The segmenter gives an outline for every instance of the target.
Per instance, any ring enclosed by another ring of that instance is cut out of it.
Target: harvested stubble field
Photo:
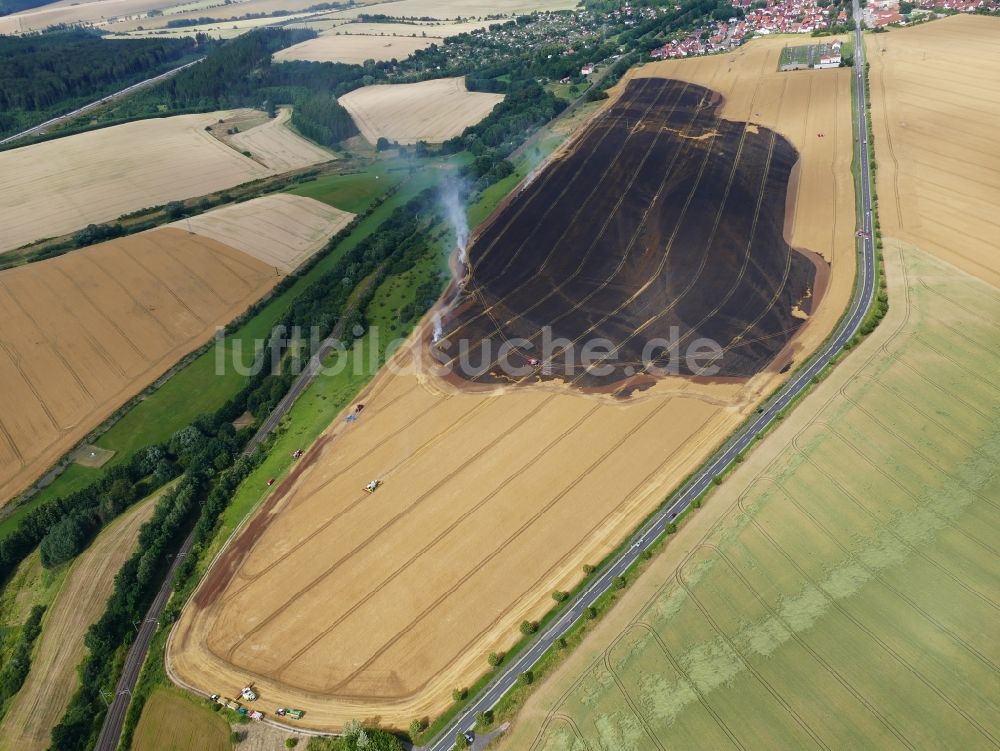
[[[352,18],[364,14],[377,13],[395,18],[430,18],[443,19],[479,17],[501,15],[513,15],[538,11],[565,10],[576,8],[577,0],[397,0],[377,4],[376,9],[359,6],[330,14],[336,17]]]
[[[175,680],[208,693],[234,690],[251,677],[265,701],[307,708],[304,726],[331,729],[354,717],[372,717],[400,726],[448,707],[452,688],[468,684],[486,669],[486,654],[510,648],[522,619],[538,619],[552,604],[551,591],[572,588],[582,577],[582,564],[598,561],[730,432],[784,376],[773,366],[749,378],[707,383],[681,377],[665,378],[626,399],[551,383],[472,389],[428,372],[430,327],[427,323],[359,399],[366,406],[357,422],[336,421],[223,552],[184,611],[167,647],[168,668]],[[834,76],[814,82],[817,99],[833,143],[830,150],[815,150],[798,127],[788,137],[804,159],[796,189],[795,219],[815,216],[814,202],[846,221],[844,228],[825,227],[815,248],[834,259],[833,280],[843,263],[849,293],[853,248],[849,72],[826,71]],[[665,68],[676,77],[687,70],[726,84],[766,127],[816,118],[808,97],[781,106],[786,84],[771,74],[781,48],[753,43],[747,53],[756,65],[746,77],[724,75],[731,63],[719,56]],[[830,292],[787,349],[796,359],[822,337],[841,310],[825,312],[835,298]],[[363,487],[375,477],[385,482],[372,496]],[[508,203],[493,219],[504,224],[514,208]],[[834,165],[847,171],[843,181],[834,179]],[[480,240],[474,239],[470,254],[475,259]],[[741,94],[749,79],[750,97]]]
[[[92,0],[81,2],[73,0],[62,0],[15,14],[0,17],[0,34],[16,34],[41,31],[51,26],[62,24],[100,24],[110,18],[146,12],[151,9],[165,7],[171,4],[170,0]]]
[[[291,60],[304,60],[318,62],[338,62],[361,65],[365,60],[387,61],[393,59],[404,60],[418,50],[434,44],[441,45],[446,38],[486,27],[491,21],[444,23],[379,23],[351,22],[333,17],[322,17],[318,20],[311,20],[289,25],[315,29],[324,32],[318,37],[280,51],[273,56],[276,61]]]
[[[203,34],[216,39],[231,39],[242,35],[252,30],[298,19],[306,20],[313,15],[308,13],[302,13],[274,18],[270,17],[221,21],[176,28],[163,27],[151,29],[144,25],[142,30],[129,31],[107,37],[111,39],[124,39],[140,37],[163,38],[192,37],[198,34]]]
[[[1000,291],[911,246],[893,242],[885,254],[893,307],[880,328],[834,371],[708,500],[586,641],[528,701],[503,748],[535,751],[670,748],[990,748],[1000,741],[1000,698],[997,693],[1000,647],[993,636],[1000,603],[998,556],[1000,463]]]
[[[460,134],[466,127],[476,124],[490,113],[503,98],[501,94],[467,91],[463,77],[430,80],[411,84],[374,85],[354,90],[339,99],[340,104],[349,112],[364,137],[373,145],[380,136],[404,144],[412,144],[421,140],[433,143],[441,142]]]
[[[230,751],[233,747],[230,737],[230,727],[224,716],[205,707],[196,705],[190,698],[178,695],[174,690],[158,689],[151,694],[143,709],[142,716],[136,729],[132,746],[133,751],[190,751],[194,749],[201,751]],[[268,748],[273,749],[282,747],[275,743]],[[248,747],[242,742],[240,748]]]
[[[297,167],[303,167],[336,157],[283,127],[278,129],[270,122],[241,134],[241,147],[278,168],[266,167],[206,133],[206,126],[236,114],[227,111],[145,120],[91,131],[0,153],[0,173],[6,176],[0,187],[0,253],[39,239],[61,235],[144,208],[206,194]]]
[[[372,59],[377,61],[404,60],[417,51],[440,41],[439,39],[402,36],[339,35],[334,31],[328,31],[315,38],[304,41],[275,53],[272,59],[276,62],[299,60],[317,62],[337,62],[349,64],[362,64],[365,60]]]
[[[210,214],[192,221],[191,229],[198,225],[248,248],[248,253],[204,236],[173,227],[159,228],[0,273],[0,312],[6,333],[0,347],[0,498],[6,500],[22,489],[127,400],[212,336],[217,326],[227,324],[273,287],[305,249],[317,247],[315,220],[298,221],[315,213],[316,201],[283,195],[268,197],[226,209],[221,227]],[[295,257],[269,256],[267,264],[252,256],[260,249],[261,238],[255,234],[258,226],[288,233],[284,249]],[[343,221],[345,213],[321,207],[323,216],[331,215],[328,237]],[[248,217],[244,236],[225,223],[242,212]]]
[[[880,202],[893,202],[879,213],[883,233],[914,244],[995,285],[1000,285],[1000,254],[996,253],[1000,227],[997,210],[1000,199],[1000,151],[997,147],[997,124],[1000,120],[1000,55],[1000,18],[960,15],[911,28],[867,37],[874,137],[878,160],[877,185]]]
[[[256,161],[276,173],[286,172],[333,159],[334,155],[327,150],[299,136],[289,128],[292,109],[285,107],[280,109],[276,117],[252,129],[235,134],[229,137],[230,144],[238,150],[249,152]]]
[[[336,31],[343,35],[418,37],[425,37],[432,38],[436,43],[441,44],[438,40],[484,28],[498,21],[480,20],[482,21],[402,23],[362,22],[351,22],[337,27]]]
[[[283,273],[290,273],[323,246],[327,240],[350,222],[355,215],[313,199],[284,193],[265,196],[245,202],[222,207],[198,216],[178,221],[169,225],[234,247]]]
[[[112,591],[116,574],[135,547],[140,527],[152,514],[158,494],[138,503],[116,520],[74,561],[58,595],[46,613],[29,674],[0,725],[0,750],[44,751],[51,743],[51,730],[59,721],[80,681],[75,670],[85,654],[84,636],[88,627],[101,616]]]

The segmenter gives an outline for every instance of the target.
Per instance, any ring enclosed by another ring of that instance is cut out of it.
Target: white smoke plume
[[[443,335],[443,326],[440,312],[435,312],[433,319],[433,332],[432,343],[437,343]]]
[[[466,255],[470,234],[464,203],[462,199],[462,186],[458,178],[449,175],[444,181],[441,187],[440,194],[442,204],[445,210],[445,217],[452,226],[456,236],[456,241],[459,251],[459,260],[464,265],[467,259]]]

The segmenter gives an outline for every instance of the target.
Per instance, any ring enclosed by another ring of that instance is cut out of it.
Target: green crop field
[[[221,714],[215,713],[203,705],[174,690],[158,689],[149,697],[136,731],[132,748],[136,751],[185,751],[196,748],[206,751],[229,751],[232,747],[229,725]]]
[[[652,567],[651,599],[638,599],[615,627],[595,633],[591,648],[570,669],[554,675],[516,727],[507,747],[537,751],[678,748],[988,748],[1000,744],[1000,644],[995,637],[1000,607],[1000,471],[1000,291],[914,249],[906,250],[905,283],[895,283],[891,315],[871,340],[838,369],[753,457],[756,464],[734,479],[730,502],[678,567]],[[896,250],[887,253],[891,279],[905,265]]]
[[[378,162],[358,173],[326,175],[291,189],[289,193],[322,201],[342,210],[357,213],[363,212],[373,199],[395,185],[406,176],[406,167],[401,165],[391,167],[384,162]]]

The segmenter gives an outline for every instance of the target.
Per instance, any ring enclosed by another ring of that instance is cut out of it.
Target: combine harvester
[[[382,479],[376,479],[369,482],[365,487],[366,491],[371,494],[375,492],[382,483]]]

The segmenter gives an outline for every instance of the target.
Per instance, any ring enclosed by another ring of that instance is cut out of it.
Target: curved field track
[[[718,96],[703,87],[676,80],[643,78],[631,80],[615,103],[593,120],[569,153],[523,190],[486,227],[469,250],[470,269],[463,291],[445,320],[444,335],[438,346],[444,357],[459,350],[460,340],[467,340],[477,367],[468,370],[457,360],[456,373],[474,382],[508,381],[512,365],[522,383],[547,378],[572,378],[583,387],[607,386],[640,372],[675,367],[671,372],[692,375],[704,365],[647,343],[674,339],[683,352],[691,343],[710,338],[726,351],[712,363],[710,375],[748,377],[765,368],[804,324],[794,311],[812,312],[816,268],[811,260],[783,241],[787,187],[798,154],[786,139],[767,129],[717,118]],[[613,349],[602,370],[586,370],[579,347],[599,338]],[[546,328],[553,339],[567,339],[574,344],[545,349]],[[495,355],[506,342],[518,343],[508,358]],[[530,358],[540,361],[534,373],[522,378]]]
[[[892,307],[880,326],[735,470],[632,585],[619,603],[526,703],[500,748],[512,751],[657,748],[651,738],[665,739],[669,748],[996,748],[1000,741],[1000,648],[994,635],[1000,604],[998,537],[1000,533],[1000,354],[1000,291],[914,246],[886,238],[885,261]]]
[[[27,679],[0,725],[0,750],[42,751],[50,746],[52,728],[59,722],[73,693],[80,682],[75,669],[85,654],[84,637],[87,628],[101,616],[112,590],[115,576],[126,559],[132,554],[141,526],[151,515],[160,492],[138,503],[116,520],[76,559],[55,601],[44,616],[43,628]]]
[[[167,647],[167,666],[174,680],[207,694],[234,692],[252,678],[265,703],[306,708],[303,726],[328,730],[358,716],[404,727],[414,718],[438,713],[450,704],[453,687],[470,684],[487,668],[486,655],[511,647],[522,619],[539,619],[551,606],[553,589],[571,589],[582,577],[582,566],[604,556],[786,376],[771,367],[748,378],[709,383],[687,377],[664,377],[628,398],[576,389],[551,381],[526,387],[505,385],[475,390],[436,375],[429,352],[430,324],[426,324],[358,399],[366,405],[357,422],[336,421],[226,547],[183,612]],[[826,226],[813,247],[830,257],[853,259],[849,96],[835,95],[849,80],[841,71],[817,71],[815,94],[838,150],[816,153],[800,135],[787,136],[802,156],[793,211],[822,201],[828,211],[843,184],[847,187],[847,224],[841,232]],[[749,55],[749,104],[784,125],[816,117],[808,98],[783,107],[784,81],[773,76],[780,47],[752,45]],[[842,310],[826,314],[830,293],[775,362],[789,362],[822,338]],[[709,90],[715,77],[731,91],[727,58],[715,56],[696,69]],[[371,496],[363,488],[373,477],[384,480]],[[845,184],[833,177],[840,168],[848,170]]]

